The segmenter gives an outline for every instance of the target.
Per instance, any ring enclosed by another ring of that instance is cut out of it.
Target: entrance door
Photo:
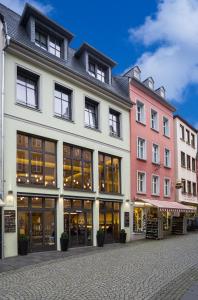
[[[76,212],[70,214],[69,228],[70,244],[72,247],[78,246],[85,245],[86,241],[86,220],[85,213],[81,212]]]
[[[43,214],[42,212],[33,212],[32,214],[32,218],[30,234],[31,240],[31,247],[32,251],[37,251],[42,250],[43,246],[43,240],[44,236],[43,225],[44,225]]]

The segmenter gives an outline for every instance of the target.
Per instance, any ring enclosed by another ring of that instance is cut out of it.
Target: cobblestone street
[[[194,233],[186,236],[176,236],[160,241],[140,241],[121,246],[100,249],[84,254],[62,258],[26,267],[13,271],[4,272],[0,274],[0,299],[62,299],[77,300],[90,299],[131,299],[170,299],[182,299],[182,297],[190,287],[198,281],[198,234]]]

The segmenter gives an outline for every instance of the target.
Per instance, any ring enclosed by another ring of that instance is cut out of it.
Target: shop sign
[[[16,232],[16,214],[15,210],[4,210],[4,227],[5,233],[11,233]]]
[[[129,212],[125,212],[124,215],[124,227],[129,227]]]

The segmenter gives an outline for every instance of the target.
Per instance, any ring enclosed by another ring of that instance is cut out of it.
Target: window
[[[186,180],[184,179],[182,179],[182,193],[185,194],[186,194]]]
[[[44,34],[39,31],[36,31],[35,34],[35,44],[39,47],[45,50],[47,50],[47,35]]]
[[[194,149],[195,147],[195,135],[193,134],[191,134],[191,145]]]
[[[196,161],[193,157],[192,159],[192,171],[195,172],[196,170]]]
[[[197,194],[196,183],[193,183],[193,196],[197,196]]]
[[[38,108],[38,81],[39,77],[36,75],[24,69],[17,67],[17,102],[22,104],[28,107],[34,108]]]
[[[146,174],[143,172],[138,172],[137,179],[137,192],[142,193],[146,193]]]
[[[156,111],[152,110],[151,111],[151,128],[155,130],[158,130],[158,115]]]
[[[91,128],[99,129],[98,128],[98,103],[95,102],[87,98],[85,100],[85,125]]]
[[[152,178],[152,195],[159,195],[159,176],[153,175]]]
[[[191,194],[191,181],[187,181],[187,188],[188,194]]]
[[[164,163],[165,167],[168,167],[168,169],[171,165],[170,154],[170,150],[169,149],[165,149],[164,152]]]
[[[185,161],[185,153],[181,151],[181,166],[185,168],[186,164]]]
[[[100,65],[102,64],[97,64],[99,63],[92,61],[94,60],[89,59],[88,73],[93,77],[94,77],[102,82],[107,82],[107,67]]]
[[[186,134],[187,138],[186,143],[190,144],[190,134],[189,130],[186,129]]]
[[[163,117],[163,134],[168,137],[169,135],[169,120],[165,117]]]
[[[56,143],[50,140],[43,139],[38,137],[29,136],[25,134],[18,133],[17,136],[17,184],[30,185],[50,187],[56,187]]]
[[[49,52],[54,55],[58,57],[61,57],[61,44],[60,40],[59,40],[54,37],[50,37],[49,46]]]
[[[157,144],[153,144],[152,151],[152,162],[156,164],[159,164],[160,160],[159,150],[159,146]]]
[[[137,146],[137,158],[146,160],[146,141],[144,139],[140,138],[138,138],[137,143],[138,143]]]
[[[120,113],[115,111],[111,109],[109,111],[109,122],[110,134],[115,136],[120,137]]]
[[[99,153],[99,190],[100,192],[113,193],[121,193],[121,189],[120,185],[121,183],[121,175],[120,158],[116,157],[106,154]]]
[[[190,170],[191,168],[191,158],[188,154],[187,156],[187,169]]]
[[[165,178],[164,181],[164,196],[166,197],[170,197],[170,179]]]
[[[180,124],[180,137],[184,142],[185,139],[184,126]]]
[[[54,100],[55,104],[54,102],[55,115],[59,116],[59,117],[71,120],[71,107],[72,91],[68,89],[57,84],[55,84]]]
[[[67,189],[76,189],[81,190],[92,191],[93,187],[92,180],[92,172],[93,168],[92,157],[92,151],[87,149],[81,148],[76,146],[72,146],[64,143],[63,148],[63,161],[64,167],[63,171],[64,183],[64,188]]]
[[[136,119],[138,122],[145,123],[145,109],[144,104],[139,101],[137,101],[136,108]]]

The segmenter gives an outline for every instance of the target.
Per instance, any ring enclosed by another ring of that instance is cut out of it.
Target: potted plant
[[[61,247],[61,251],[67,251],[68,250],[69,238],[67,233],[65,232],[64,231],[61,235],[60,241]]]
[[[24,234],[20,234],[18,238],[18,254],[21,255],[27,255],[28,251],[28,245],[29,239],[28,241],[28,236],[27,236]]]
[[[103,247],[104,243],[104,231],[101,229],[100,228],[97,232],[97,243],[98,247]]]
[[[126,237],[127,233],[126,233],[125,229],[122,229],[120,232],[120,243],[126,243]]]

